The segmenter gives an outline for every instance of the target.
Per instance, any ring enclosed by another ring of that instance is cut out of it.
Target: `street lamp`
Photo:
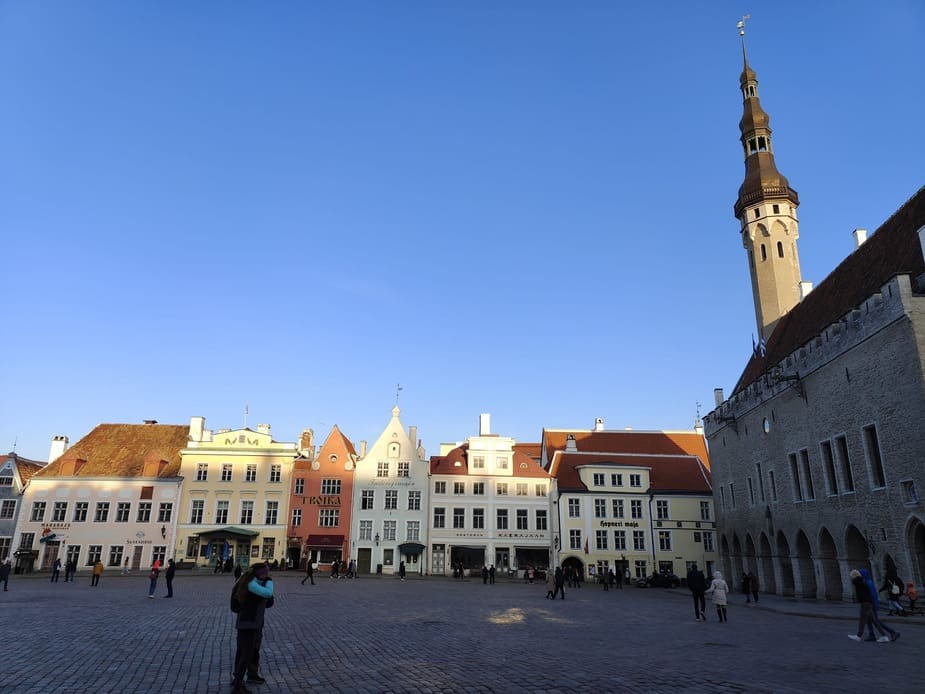
[[[378,546],[380,541],[380,536],[378,532],[375,534],[374,541],[376,546]]]

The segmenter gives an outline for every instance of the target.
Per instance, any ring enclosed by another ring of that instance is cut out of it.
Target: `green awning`
[[[223,528],[201,532],[197,535],[202,540],[210,540],[227,538],[246,539],[251,539],[258,536],[259,532],[240,528],[238,527],[231,526]]]
[[[425,545],[419,543],[409,542],[398,545],[398,548],[401,554],[411,556],[420,555],[425,548]]]

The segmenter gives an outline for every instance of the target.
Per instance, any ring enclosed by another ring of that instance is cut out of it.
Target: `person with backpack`
[[[261,645],[265,610],[273,605],[273,582],[269,575],[269,566],[264,562],[248,569],[236,583],[231,594],[231,610],[237,614],[235,626],[237,633],[234,674],[232,685],[232,694],[246,694],[250,691],[245,686],[245,679],[251,683],[262,683],[266,681],[259,673],[260,649]]]

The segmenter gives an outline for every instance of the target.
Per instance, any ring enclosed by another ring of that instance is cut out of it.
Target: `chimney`
[[[721,406],[725,399],[724,392],[722,388],[714,388],[714,399],[715,407]]]
[[[852,233],[855,243],[855,249],[859,248],[867,239],[867,230],[862,228],[856,228]]]
[[[413,446],[417,438],[417,426],[409,426],[409,438]]]
[[[566,442],[566,449],[565,447],[566,452],[577,452],[577,444],[575,438],[573,434],[568,434]]]
[[[799,287],[800,293],[800,301],[803,301],[813,289],[813,283],[808,281],[802,280],[804,281],[800,281]]]
[[[426,460],[426,451],[423,446],[420,438],[417,442],[417,454],[420,459]]]
[[[604,431],[604,422],[603,418],[596,418],[595,421],[594,431]]]
[[[270,424],[257,424],[257,432],[269,436],[270,434]]]
[[[365,458],[367,453],[367,440],[361,440],[360,445],[359,458]]]
[[[190,418],[189,439],[192,441],[201,442],[203,439],[204,426],[205,418],[200,416],[194,416]]]
[[[314,454],[313,437],[313,429],[307,428],[302,430],[299,442],[299,450],[302,455],[308,458],[312,459]]]
[[[699,417],[695,421],[694,426],[694,430],[697,435],[704,436],[704,429],[702,421]]]
[[[51,463],[63,454],[67,449],[69,441],[68,437],[63,435],[57,435],[52,438],[48,462]]]
[[[482,413],[479,417],[479,436],[485,436],[490,435],[491,431],[490,422],[490,413]]]

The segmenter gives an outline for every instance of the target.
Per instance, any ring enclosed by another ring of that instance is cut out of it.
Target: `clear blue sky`
[[[0,449],[43,460],[56,433],[77,440],[99,422],[183,422],[202,414],[211,428],[240,427],[247,402],[250,426],[267,421],[278,440],[294,440],[304,426],[323,438],[335,422],[354,441],[375,439],[388,421],[399,381],[403,422],[416,425],[428,451],[476,433],[478,413],[491,412],[495,432],[536,442],[543,427],[588,427],[600,416],[609,428],[690,429],[698,400],[709,412],[714,387],[732,388],[750,352],[754,318],[745,256],[732,208],[744,171],[739,138],[741,51],[735,23],[748,12],[748,52],[773,129],[777,165],[800,193],[800,251],[804,278],[819,283],[851,249],[854,227],[874,229],[924,183],[925,139],[916,129],[925,111],[925,5],[921,1],[849,2],[361,2],[332,3],[122,2],[43,3],[0,2],[0,237],[3,253]]]

